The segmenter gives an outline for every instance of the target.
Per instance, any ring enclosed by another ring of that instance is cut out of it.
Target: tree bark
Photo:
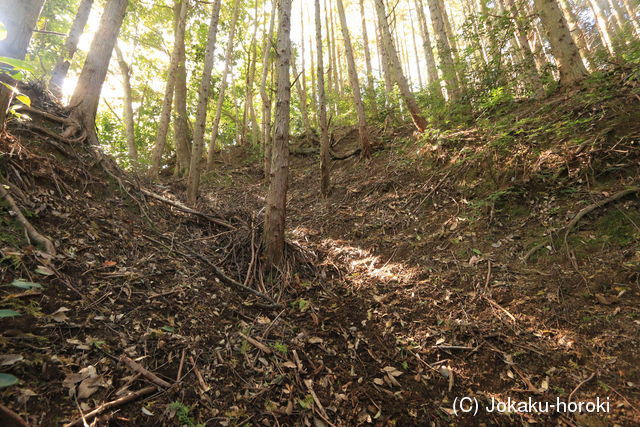
[[[295,61],[291,61],[291,65],[293,74],[296,80],[295,84],[298,95],[299,105],[305,134],[308,140],[311,141],[313,136],[311,125],[309,117],[309,113],[307,103],[307,98],[305,90],[301,82],[302,79],[304,79],[304,74],[302,74],[298,77],[297,67],[296,69]]]
[[[187,200],[189,204],[195,204],[198,194],[200,178],[200,166],[204,149],[204,134],[206,122],[208,101],[209,101],[211,86],[211,74],[213,66],[216,40],[221,3],[221,0],[214,0],[207,39],[207,44],[204,61],[202,78],[198,90],[198,101],[192,151],[191,156],[189,172],[187,183]]]
[[[263,105],[262,124],[262,140],[264,151],[264,170],[265,178],[269,179],[270,175],[272,147],[271,132],[271,110],[272,102],[267,90],[267,80],[271,66],[271,46],[273,34],[277,0],[272,0],[271,14],[268,32],[265,37],[262,56],[263,60],[262,78],[260,88],[260,93]]]
[[[590,6],[595,18],[595,22],[602,42],[607,50],[611,55],[615,55],[615,50],[611,33],[609,27],[609,23],[606,15],[599,1],[597,0],[588,0]]]
[[[107,74],[109,64],[126,11],[128,0],[109,0],[103,12],[98,29],[93,39],[85,62],[69,104],[73,109],[72,116],[86,129],[90,143],[95,145],[99,143],[95,129],[95,121],[101,93],[102,86]]]
[[[71,61],[77,50],[78,43],[81,36],[87,23],[94,0],[82,0],[80,4],[62,51],[54,67],[49,84],[49,89],[56,97],[60,98],[62,94],[62,88],[71,63]]]
[[[220,84],[216,108],[216,114],[213,121],[208,154],[207,159],[206,170],[209,171],[212,169],[216,146],[217,139],[227,85],[227,78],[231,68],[231,62],[234,46],[234,42],[236,26],[238,20],[240,8],[240,0],[235,0],[233,6],[232,19],[228,35],[225,57],[225,63]]]
[[[588,74],[581,57],[579,51],[572,38],[561,10],[556,0],[533,0],[539,14],[542,24],[546,31],[549,42],[553,53],[558,63],[558,68],[560,76],[560,84],[567,85],[571,85],[585,78]]]
[[[280,0],[278,12],[279,26],[277,48],[277,81],[276,86],[277,94],[275,124],[275,131],[270,181],[266,204],[264,227],[265,259],[267,266],[274,267],[283,266],[285,241],[286,198],[288,185],[288,174],[289,152],[288,148],[290,119],[290,74],[291,42],[290,37],[291,15],[291,0]]]
[[[416,39],[416,35],[413,12],[412,14],[410,10],[411,33],[413,52],[417,73],[419,87],[421,90],[424,86],[421,69],[420,61],[419,56],[418,45]]]
[[[341,24],[347,63],[350,84],[352,91],[353,100],[356,111],[358,121],[359,137],[363,157],[369,157],[371,149],[368,132],[366,124],[366,118],[361,93],[357,70],[354,57],[344,6],[342,0],[337,0],[338,12]]]
[[[177,63],[174,100],[175,108],[174,126],[175,130],[176,161],[175,176],[184,176],[188,174],[191,151],[189,136],[189,122],[187,108],[187,78],[186,61],[185,42],[186,18],[188,14],[189,6],[188,0],[182,0],[186,6],[185,17],[181,17],[185,30],[181,29],[179,33],[181,37],[177,38],[176,42],[178,47],[177,52],[178,56]]]
[[[376,11],[378,19],[378,23],[381,34],[385,54],[388,56],[390,71],[393,79],[398,86],[401,94],[406,104],[414,124],[421,133],[427,128],[427,121],[421,115],[420,109],[410,89],[407,81],[402,71],[399,58],[392,39],[386,16],[385,6],[383,0],[375,0]]]
[[[123,115],[128,152],[128,155],[133,168],[136,169],[138,165],[138,155],[135,137],[135,130],[132,94],[131,81],[131,70],[129,65],[126,61],[118,45],[116,43],[115,50],[117,55],[117,59],[120,69],[123,81],[124,102],[123,103]]]
[[[361,20],[363,43],[365,57],[365,61],[367,80],[368,89],[372,97],[374,94],[374,85],[372,63],[366,21],[366,15],[364,5],[364,0],[359,0],[359,4],[361,16]],[[375,106],[375,103],[371,104]]]
[[[320,12],[320,4],[319,0],[315,0],[315,18],[317,57],[317,72],[318,100],[317,104],[318,108],[318,118],[320,130],[320,159],[321,181],[321,192],[324,197],[328,196],[330,188],[329,159],[329,142],[327,118],[324,73],[324,68],[322,46],[322,26]]]
[[[5,40],[0,40],[0,56],[18,59],[24,59],[32,36],[33,30],[37,22],[44,4],[44,0],[21,0],[17,2],[14,0],[0,0],[0,11],[2,11],[1,20],[5,26],[7,33]],[[13,92],[0,83],[0,130],[4,128],[8,110],[13,96]],[[0,81],[12,85],[16,84],[11,77],[0,72]]]
[[[186,16],[187,6],[186,2],[176,1],[174,8],[174,45],[171,55],[164,96],[155,142],[152,151],[152,163],[148,174],[152,179],[158,176],[162,163],[162,157],[166,145],[168,132],[170,123],[174,97],[177,71],[179,60],[180,40],[184,39],[185,34]]]

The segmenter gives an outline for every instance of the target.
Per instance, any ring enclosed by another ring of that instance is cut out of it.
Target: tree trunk
[[[370,51],[368,34],[367,32],[366,17],[364,5],[364,0],[359,0],[359,5],[360,9],[363,43],[365,57],[365,61],[367,80],[368,89],[370,93],[370,97],[374,95],[374,84],[372,66],[371,55]],[[375,102],[371,104],[375,107]]]
[[[507,4],[504,8],[515,18],[515,33],[517,46],[522,54],[524,66],[536,97],[541,97],[544,93],[544,88],[535,64],[535,59],[528,40],[526,29],[522,26],[521,17],[522,15],[519,11],[514,0],[506,0]]]
[[[166,145],[168,132],[171,118],[175,88],[177,71],[179,60],[180,40],[184,40],[185,32],[187,6],[186,2],[176,1],[174,8],[174,45],[171,55],[164,96],[155,142],[152,151],[152,162],[149,175],[152,179],[158,176],[162,163],[162,157]]]
[[[388,55],[390,71],[393,79],[398,86],[401,94],[406,104],[415,126],[422,133],[428,125],[426,120],[421,116],[421,112],[405,77],[400,66],[400,61],[396,52],[387,21],[385,8],[383,0],[375,0],[376,11],[378,18],[378,23],[381,34],[385,54]]]
[[[211,74],[213,66],[218,25],[221,4],[221,0],[214,0],[207,39],[207,45],[204,60],[202,77],[198,91],[198,100],[193,142],[189,172],[187,183],[187,200],[191,205],[195,204],[198,194],[200,178],[200,168],[202,157],[204,150],[204,134],[206,122],[208,101],[209,101],[211,86]]]
[[[588,74],[581,57],[579,51],[572,38],[561,10],[556,0],[534,0],[536,8],[539,14],[543,26],[546,30],[548,39],[553,53],[558,63],[558,68],[560,76],[560,83],[564,85],[571,85],[585,78]]]
[[[109,0],[103,12],[98,29],[93,39],[85,62],[69,104],[73,111],[72,115],[87,131],[90,143],[95,145],[99,143],[95,129],[95,121],[101,93],[102,86],[107,74],[109,64],[126,11],[128,0]]]
[[[577,17],[569,0],[559,0],[559,4],[567,21],[568,27],[585,63],[585,67],[591,72],[592,67],[588,59],[589,55],[589,48],[587,44],[585,35],[581,28]]]
[[[17,2],[14,0],[0,0],[0,10],[2,14],[0,18],[6,29],[7,33],[6,38],[0,41],[0,56],[18,59],[24,59],[30,42],[33,30],[37,22],[45,0],[21,0]],[[13,96],[13,92],[0,83],[0,130],[4,128],[7,114]],[[13,86],[15,83],[12,78],[0,72],[0,81]]]
[[[262,56],[263,60],[262,79],[260,89],[260,93],[263,105],[262,124],[262,140],[264,151],[264,170],[265,178],[269,179],[270,175],[272,146],[271,133],[271,106],[272,102],[267,90],[267,80],[271,66],[271,43],[273,35],[277,0],[273,0],[272,3],[269,29],[264,41],[263,52]]]
[[[288,183],[288,177],[289,149],[288,151],[290,116],[290,69],[291,47],[290,33],[291,19],[291,0],[280,0],[279,11],[279,26],[277,48],[277,81],[276,85],[277,95],[275,121],[275,131],[270,181],[268,193],[266,200],[266,208],[264,224],[265,261],[267,266],[274,267],[279,267],[283,265],[284,257],[285,239],[286,199]]]
[[[128,151],[128,155],[134,170],[137,169],[138,163],[138,155],[135,137],[135,130],[133,106],[131,82],[131,72],[129,64],[126,61],[118,45],[116,43],[115,50],[117,55],[117,59],[120,69],[123,81],[124,102],[123,103],[123,114]]]
[[[630,2],[630,0],[621,0],[625,10],[628,15],[631,22],[633,26],[636,36],[640,36],[640,20],[637,13],[637,1],[634,7]]]
[[[460,83],[458,79],[450,42],[447,32],[443,13],[439,0],[427,0],[430,12],[434,33],[436,40],[437,50],[441,65],[442,74],[444,78],[449,100],[456,101],[460,96]]]
[[[614,46],[609,28],[609,23],[607,18],[602,7],[598,0],[588,0],[593,13],[595,18],[595,22],[602,42],[605,47],[611,55],[615,55],[615,51]]]
[[[62,51],[54,67],[49,84],[49,89],[56,97],[60,98],[62,94],[62,88],[73,57],[77,49],[78,43],[88,20],[92,6],[94,0],[82,0],[80,4]]]
[[[418,45],[416,39],[416,34],[413,15],[410,11],[411,33],[414,59],[415,61],[418,79],[419,87],[421,89],[424,87],[419,56]]]
[[[298,95],[299,104],[303,125],[307,139],[311,142],[313,135],[311,127],[307,105],[307,98],[306,93],[301,81],[304,77],[303,73],[299,76],[296,68],[295,61],[291,61],[291,65],[293,74],[296,80],[295,84]]]
[[[437,67],[433,52],[433,48],[425,15],[422,0],[415,0],[416,9],[417,9],[420,27],[423,40],[423,46],[426,62],[428,83],[436,95],[440,98],[442,97],[442,90],[438,74]]]
[[[378,44],[378,56],[380,65],[379,69],[381,70],[382,76],[384,80],[385,86],[385,90],[389,95],[393,90],[393,81],[391,76],[391,72],[389,68],[388,56],[385,52],[385,46],[382,37],[382,33],[380,28],[376,20],[376,32]],[[385,105],[389,104],[388,103],[389,97],[385,97]]]
[[[178,56],[177,63],[174,100],[175,108],[174,127],[175,131],[176,165],[174,175],[179,177],[187,175],[189,168],[191,150],[189,138],[189,122],[187,108],[187,80],[186,59],[184,30],[180,29],[180,37],[176,41],[178,47],[177,52]],[[186,17],[189,7],[188,0],[182,0],[186,6],[185,15],[182,21],[186,24]]]
[[[212,126],[211,137],[207,159],[206,170],[209,171],[212,169],[216,146],[216,144],[223,107],[228,75],[231,68],[231,62],[234,46],[235,32],[240,10],[240,0],[234,0],[232,20],[229,30],[225,56],[225,64],[221,79],[217,101],[216,112]]]
[[[322,46],[322,37],[320,9],[320,5],[319,0],[315,0],[315,26],[316,30],[317,62],[318,108],[318,116],[320,131],[320,158],[321,180],[321,194],[326,197],[329,193],[330,187],[329,160],[329,142],[327,118],[325,89],[324,76],[324,70]]]

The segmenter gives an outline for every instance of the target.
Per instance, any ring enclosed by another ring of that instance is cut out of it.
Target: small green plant
[[[272,344],[272,347],[277,351],[281,353],[286,354],[288,353],[288,347],[287,345],[280,342],[281,341],[276,341],[276,343]]]
[[[191,408],[183,403],[179,401],[175,401],[169,405],[169,409],[175,412],[175,415],[179,422],[181,426],[196,427],[204,427],[204,424],[197,424],[189,415]]]
[[[297,308],[300,312],[306,312],[310,307],[310,302],[307,300],[303,299],[299,299],[292,302],[291,305],[293,308]]]

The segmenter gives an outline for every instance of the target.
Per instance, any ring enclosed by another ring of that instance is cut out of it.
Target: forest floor
[[[34,226],[54,239],[60,254],[52,260],[27,242],[3,205],[1,285],[21,279],[42,285],[28,290],[8,286],[1,289],[2,309],[14,309],[23,315],[0,319],[3,370],[21,379],[19,384],[2,390],[2,402],[34,425],[56,425],[78,419],[95,407],[151,385],[152,376],[133,372],[124,355],[171,384],[128,404],[102,412],[98,423],[116,425],[513,425],[531,423],[594,426],[640,424],[640,201],[636,193],[640,175],[640,100],[637,80],[622,72],[606,80],[612,83],[557,94],[543,101],[505,105],[475,119],[473,125],[414,136],[410,129],[372,129],[378,147],[371,159],[351,158],[333,163],[331,196],[320,198],[316,156],[292,156],[288,220],[288,268],[283,277],[262,274],[259,245],[265,189],[258,162],[249,161],[241,148],[222,153],[215,172],[206,177],[199,209],[208,216],[189,214],[139,191],[139,182],[88,151],[43,135],[31,125],[15,123],[0,143],[4,173]],[[598,398],[609,402],[609,413],[489,413],[482,408],[493,400],[592,401]],[[345,153],[356,147],[354,129],[336,131],[334,151]],[[482,406],[476,415],[454,413],[456,397],[476,397]],[[283,307],[267,308],[264,299],[238,289],[229,277],[276,298]],[[175,183],[144,188],[176,202],[183,188]],[[37,107],[61,114],[54,105],[40,103]],[[49,130],[59,132],[59,124],[47,124]]]

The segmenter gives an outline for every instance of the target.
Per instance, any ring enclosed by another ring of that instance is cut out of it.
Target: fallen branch
[[[83,426],[87,420],[88,421],[94,418],[109,409],[118,407],[147,395],[154,393],[158,389],[154,386],[149,386],[112,401],[104,403],[82,417],[75,420],[70,423],[63,425],[65,427]]]
[[[331,157],[332,160],[345,160],[349,158],[357,155],[361,153],[361,150],[362,149],[358,148],[347,154],[340,155],[336,154],[333,150],[329,150]]]
[[[56,252],[54,244],[47,238],[38,232],[24,216],[21,212],[17,204],[7,190],[4,185],[0,183],[0,197],[4,198],[7,201],[17,220],[24,228],[29,238],[38,244],[45,248],[46,252],[50,255],[55,256]]]
[[[271,354],[272,350],[268,347],[259,341],[249,336],[242,333],[239,333],[240,337],[241,336],[248,342],[255,347],[267,354]]]
[[[573,219],[569,222],[565,228],[564,239],[565,245],[569,234],[572,230],[583,217],[594,210],[610,203],[618,200],[635,193],[640,192],[640,187],[634,187],[621,191],[605,199],[601,200],[586,207],[579,211]]]
[[[29,424],[23,420],[20,416],[4,405],[0,404],[0,420],[4,426],[12,426],[25,427],[29,427]]]
[[[148,196],[160,201],[173,207],[183,212],[198,216],[208,220],[214,223],[230,229],[234,230],[237,228],[232,225],[226,222],[204,213],[190,208],[179,203],[163,197],[159,195],[139,187],[140,192]]]
[[[157,385],[164,388],[170,388],[171,384],[146,369],[141,365],[124,355],[122,355],[119,359],[121,363],[125,364],[129,369],[141,375],[148,380]]]

